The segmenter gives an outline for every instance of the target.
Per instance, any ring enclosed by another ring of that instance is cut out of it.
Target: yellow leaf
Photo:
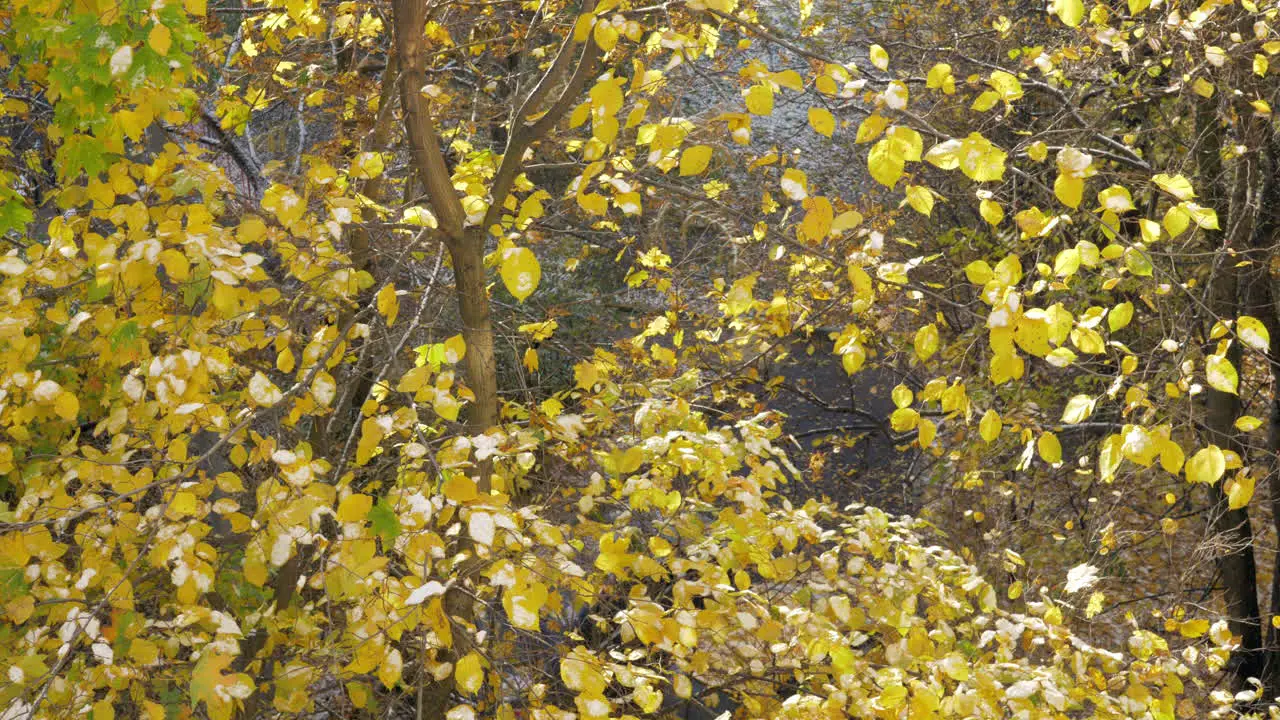
[[[926,216],[930,216],[934,205],[934,197],[932,191],[926,187],[911,185],[906,188],[906,201],[916,211]]]
[[[892,413],[890,417],[890,424],[893,430],[900,433],[915,429],[920,419],[919,413],[915,410],[910,408],[899,408]]]
[[[624,97],[619,83],[610,77],[596,83],[589,92],[591,107],[597,111],[602,117],[610,117],[616,115],[623,105]]]
[[[1269,332],[1265,325],[1258,319],[1250,316],[1242,316],[1237,320],[1236,327],[1237,333],[1245,345],[1260,352],[1267,352],[1270,346],[1270,339]]]
[[[1206,619],[1195,619],[1179,623],[1178,631],[1184,638],[1198,638],[1204,635],[1210,629],[1210,622]]]
[[[783,173],[780,183],[781,188],[784,194],[790,199],[795,202],[799,202],[808,197],[808,192],[807,177],[804,172],[796,168],[788,168]]]
[[[548,595],[547,587],[538,581],[530,584],[519,583],[505,592],[503,598],[503,603],[513,626],[520,629],[531,630],[538,630],[540,626],[539,615],[542,608],[546,602]]]
[[[937,63],[930,70],[926,79],[926,87],[929,89],[942,89],[946,95],[954,92],[954,78],[952,72],[952,67],[946,63]]]
[[[478,497],[477,488],[474,480],[459,472],[453,472],[448,474],[442,486],[441,491],[446,498],[454,503],[463,504],[473,501]]]
[[[168,509],[168,513],[170,517],[178,518],[192,516],[196,515],[198,511],[199,501],[194,493],[187,491],[180,491],[175,493]]]
[[[466,346],[464,338],[460,333],[449,338],[442,344],[443,348],[443,358],[446,363],[451,364],[455,364],[461,361],[465,357],[466,351]]]
[[[710,146],[700,145],[685,149],[682,154],[679,171],[681,176],[687,176],[700,174],[706,169],[712,157],[713,150]]]
[[[1108,314],[1107,318],[1109,328],[1113,333],[1118,331],[1129,325],[1132,319],[1134,311],[1134,305],[1130,302],[1126,301],[1115,306]]]
[[[834,218],[832,223],[831,232],[837,234],[841,234],[848,230],[855,228],[864,220],[862,214],[854,210],[850,210],[842,213]]]
[[[394,687],[400,681],[403,670],[403,659],[399,650],[393,648],[383,656],[382,661],[379,665],[377,673],[378,677],[385,687],[390,688]]]
[[[1064,409],[1062,417],[1063,422],[1069,424],[1074,424],[1082,422],[1092,414],[1095,403],[1095,399],[1087,395],[1076,395],[1071,398]]]
[[[1246,474],[1239,474],[1229,482],[1226,489],[1229,506],[1232,510],[1243,508],[1247,506],[1253,496],[1256,482],[1254,478]]]
[[[988,409],[981,419],[979,426],[979,432],[981,437],[986,443],[990,443],[996,440],[1002,431],[1002,421],[998,413],[991,409]]]
[[[75,420],[79,412],[79,402],[77,396],[72,393],[67,391],[62,391],[56,398],[54,402],[54,410],[57,415],[64,420],[69,421]]]
[[[928,360],[931,356],[937,352],[940,343],[939,332],[936,324],[931,323],[918,329],[914,337],[913,347],[918,358],[922,361]]]
[[[965,269],[966,276],[970,283],[977,285],[984,285],[990,281],[996,276],[991,266],[985,261],[979,259],[968,264]]]
[[[797,237],[802,241],[812,243],[820,242],[828,236],[832,230],[834,219],[834,212],[830,201],[824,197],[805,198],[803,204],[807,212],[801,224],[797,229]]]
[[[1101,208],[1112,212],[1119,213],[1127,212],[1135,209],[1131,194],[1127,188],[1117,185],[1113,185],[1098,193],[1098,200]]]
[[[1003,221],[1005,214],[1001,205],[990,199],[983,199],[980,203],[979,209],[981,217],[992,226],[997,226]]]
[[[233,659],[232,655],[206,648],[194,668],[187,686],[193,703],[204,702],[211,720],[230,720],[234,710],[235,697],[244,697],[255,687],[252,679],[244,673],[229,674],[222,672],[230,666]]]
[[[877,113],[873,113],[863,120],[860,124],[855,137],[855,142],[860,144],[873,141],[882,135],[885,130],[890,124],[890,120]]]
[[[373,506],[373,498],[363,494],[352,494],[343,499],[340,503],[337,510],[337,519],[343,523],[351,523],[364,522]]]
[[[783,70],[783,71],[772,73],[769,78],[781,87],[784,87],[799,92],[804,92],[804,81],[800,74],[794,70]]]
[[[167,248],[160,253],[159,261],[169,278],[177,282],[184,282],[188,280],[190,274],[189,261],[183,253],[173,248]]]
[[[1170,175],[1161,173],[1154,176],[1152,180],[1159,188],[1172,195],[1180,201],[1187,201],[1192,200],[1196,196],[1191,182],[1184,175]]]
[[[593,38],[596,43],[603,51],[608,52],[615,47],[619,37],[619,33],[612,23],[605,19],[598,19],[593,28]]]
[[[296,359],[291,349],[286,347],[277,355],[276,366],[281,373],[291,373],[294,369],[296,365]]]
[[[377,152],[362,152],[357,155],[352,164],[350,175],[356,178],[369,179],[381,175],[384,169],[384,162],[381,153]]]
[[[507,250],[504,254],[501,263],[500,274],[506,288],[517,300],[522,302],[535,291],[540,281],[541,273],[540,266],[536,257],[532,251],[526,248],[520,247]]]
[[[393,284],[387,284],[380,289],[375,298],[375,302],[378,312],[383,315],[388,326],[394,325],[396,319],[399,311],[399,303],[396,290]]]
[[[1219,447],[1211,445],[1200,450],[1187,461],[1185,467],[1185,473],[1188,481],[1194,483],[1215,484],[1226,471],[1226,461],[1224,453]]]
[[[774,93],[770,86],[756,84],[744,92],[746,109],[754,115],[766,116],[772,114],[774,106]]]
[[[1053,0],[1050,11],[1057,15],[1060,20],[1066,25],[1070,27],[1076,27],[1080,25],[1084,16],[1084,8],[1082,0]]]
[[[1233,394],[1237,394],[1238,386],[1238,375],[1234,366],[1226,357],[1219,355],[1214,355],[1207,358],[1205,364],[1206,378],[1210,386],[1221,392]]]
[[[1084,182],[1082,178],[1064,173],[1059,173],[1054,185],[1055,196],[1065,205],[1073,209],[1078,208],[1082,200],[1084,187]]]
[[[868,168],[872,177],[880,183],[888,187],[893,187],[903,174],[905,166],[905,159],[901,153],[895,152],[894,142],[886,138],[879,141],[873,146],[868,156]]]
[[[480,656],[476,652],[472,652],[457,661],[455,668],[455,680],[458,688],[461,692],[472,695],[476,694],[484,684],[484,672]]]
[[[888,52],[881,46],[877,44],[872,44],[869,48],[869,55],[871,63],[877,68],[881,70],[887,70],[890,60]]]
[[[829,138],[833,135],[835,127],[835,119],[832,113],[824,108],[816,107],[811,107],[808,112],[808,118],[810,125],[816,132]]]
[[[157,22],[152,27],[148,35],[147,42],[150,48],[158,54],[162,56],[167,56],[172,44],[172,37],[171,32],[167,26],[161,23]]]
[[[1046,432],[1041,435],[1037,441],[1037,449],[1040,456],[1045,462],[1052,464],[1057,464],[1061,462],[1062,458],[1062,450],[1061,445],[1056,435],[1050,432]]]
[[[1079,250],[1075,248],[1070,248],[1060,251],[1055,259],[1054,268],[1054,275],[1061,278],[1066,278],[1075,274],[1078,270],[1081,264],[1081,255]]]
[[[936,436],[937,428],[936,424],[929,420],[922,418],[919,422],[917,429],[918,435],[917,439],[920,447],[926,448],[931,446]]]
[[[1260,427],[1264,423],[1260,418],[1248,415],[1238,417],[1233,426],[1243,432],[1251,432]]]

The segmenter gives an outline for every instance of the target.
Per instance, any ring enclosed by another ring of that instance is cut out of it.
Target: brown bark
[[[486,237],[484,226],[465,228],[465,215],[454,189],[429,107],[419,90],[426,83],[422,31],[425,21],[426,5],[419,0],[397,0],[394,4],[396,43],[402,66],[401,94],[406,132],[417,172],[427,192],[428,202],[444,235],[455,276],[455,293],[462,323],[466,352],[464,363],[467,383],[475,397],[468,410],[467,423],[468,431],[476,434],[486,432],[498,424],[500,418],[493,328],[483,261]],[[485,494],[490,490],[490,474],[487,467],[481,467],[477,477],[480,493]]]
[[[440,141],[428,103],[420,91],[427,84],[424,35],[427,7],[425,0],[395,0],[393,4],[395,45],[402,66],[401,83],[401,98],[408,141],[415,166],[427,192],[428,201],[443,233],[454,243],[464,242],[465,214],[453,186],[450,170],[440,147]]]
[[[1263,460],[1259,463],[1267,472],[1268,494],[1274,530],[1280,535],[1280,390],[1280,291],[1280,279],[1272,274],[1271,263],[1280,231],[1280,140],[1272,133],[1260,150],[1259,166],[1262,182],[1260,197],[1260,215],[1255,228],[1251,250],[1252,272],[1253,311],[1267,328],[1271,339],[1267,360],[1271,383],[1268,436]],[[1264,683],[1268,698],[1280,695],[1280,629],[1269,623],[1266,631]],[[1280,617],[1280,551],[1273,556],[1273,573],[1270,597],[1270,617]]]
[[[1209,287],[1208,323],[1234,320],[1241,312],[1241,271],[1237,266],[1240,259],[1229,251],[1246,251],[1251,241],[1257,198],[1253,190],[1258,175],[1256,154],[1246,154],[1237,161],[1228,193],[1221,157],[1226,135],[1215,103],[1207,100],[1197,106],[1196,123],[1200,142],[1195,152],[1206,205],[1217,210],[1225,220],[1222,231],[1210,233],[1210,240],[1219,247]],[[1236,690],[1245,687],[1247,677],[1261,678],[1265,661],[1263,646],[1252,530],[1247,508],[1230,509],[1221,481],[1210,488],[1210,522],[1221,548],[1218,565],[1231,632],[1241,639],[1229,667]],[[1244,449],[1233,426],[1242,411],[1238,394],[1209,389],[1207,393],[1204,441],[1243,454]],[[1242,345],[1236,340],[1225,355],[1237,369],[1242,365]],[[1214,340],[1205,353],[1213,352]]]
[[[499,404],[493,327],[483,258],[484,252],[484,240],[482,232],[477,229],[467,233],[464,242],[448,244],[455,275],[456,296],[463,328],[466,351],[463,361],[468,384],[475,396],[468,414],[468,431],[474,434],[486,432],[499,424]],[[482,494],[489,492],[489,479],[486,472],[480,479]]]
[[[492,322],[484,265],[485,236],[483,228],[465,228],[465,213],[457,196],[428,105],[419,90],[426,84],[423,31],[426,19],[426,0],[393,0],[393,13],[396,50],[401,62],[401,97],[405,129],[417,174],[425,188],[429,206],[434,213],[448,249],[455,276],[455,290],[466,346],[464,365],[467,382],[475,396],[468,410],[468,427],[470,432],[485,432],[498,423],[498,398]],[[450,707],[453,679],[438,681],[424,675],[418,690],[417,709],[419,718],[443,718]],[[444,606],[447,616],[465,627],[476,615],[470,597],[455,586],[445,593]],[[464,630],[452,632],[454,646],[437,650],[437,660],[453,662],[471,648],[472,640]],[[483,496],[489,492],[491,471],[487,464],[477,468],[477,488]]]
[[[468,227],[462,205],[456,194],[429,106],[419,90],[426,84],[423,31],[427,12],[424,0],[393,0],[396,53],[401,61],[401,98],[406,133],[414,164],[450,255],[455,278],[455,293],[466,345],[464,368],[469,388],[475,396],[468,409],[467,430],[476,435],[497,426],[501,420],[493,326],[484,259],[489,230],[500,220],[504,203],[523,168],[524,151],[547,134],[572,106],[595,74],[602,50],[589,38],[582,47],[570,37],[565,40],[557,56],[511,118],[505,151],[492,183],[489,209],[478,225]],[[418,711],[420,717],[442,717],[448,708],[452,682],[429,682],[419,690]],[[469,597],[455,588],[445,595],[446,612],[466,626],[475,614]],[[446,660],[468,652],[471,640],[465,632],[454,633],[455,647],[442,651]],[[482,496],[491,491],[491,466],[483,462],[477,467],[476,482]],[[538,113],[556,87],[564,85],[546,111],[530,123],[527,118]],[[588,0],[583,13],[595,4]],[[466,575],[466,567],[455,572]]]

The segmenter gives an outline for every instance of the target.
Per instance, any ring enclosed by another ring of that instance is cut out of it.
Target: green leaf
[[[392,542],[401,534],[402,528],[394,509],[388,503],[384,497],[374,506],[369,511],[367,518],[373,531],[383,540],[384,544]]]

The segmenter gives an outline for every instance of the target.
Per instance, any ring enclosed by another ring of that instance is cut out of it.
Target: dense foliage
[[[226,3],[8,0],[1,5],[0,304],[0,720],[75,717],[472,717],[1192,717],[1256,713],[1280,690],[1279,575],[1256,560],[1257,537],[1275,542],[1280,411],[1272,388],[1280,330],[1272,257],[1280,224],[1280,150],[1272,120],[1276,4],[1242,0],[1014,3],[899,3],[559,0]],[[923,522],[803,494],[826,460],[819,451],[800,469],[775,400],[778,363],[833,350],[847,376],[886,378],[891,414],[835,404],[868,431],[924,459]],[[603,318],[623,306],[631,328]]]

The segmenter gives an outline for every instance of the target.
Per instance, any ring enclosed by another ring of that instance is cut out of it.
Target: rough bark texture
[[[1280,232],[1280,152],[1280,142],[1273,132],[1268,131],[1269,136],[1260,152],[1260,172],[1262,180],[1259,217],[1254,232],[1252,253],[1256,315],[1266,324],[1271,340],[1267,359],[1271,384],[1271,401],[1269,415],[1269,427],[1265,455],[1259,463],[1266,471],[1273,526],[1280,533],[1280,393],[1276,390],[1280,382],[1280,290],[1280,283],[1271,266]],[[1268,623],[1266,642],[1266,663],[1264,678],[1268,698],[1280,695],[1280,629]],[[1280,617],[1280,551],[1272,558],[1273,570],[1270,603],[1270,617]]]
[[[1240,258],[1232,256],[1232,250],[1246,251],[1251,243],[1257,198],[1253,190],[1258,175],[1256,154],[1239,157],[1232,177],[1225,176],[1221,156],[1226,134],[1215,101],[1201,101],[1196,116],[1199,144],[1196,150],[1199,177],[1203,178],[1205,205],[1216,209],[1225,220],[1222,231],[1208,233],[1218,251],[1208,290],[1209,327],[1220,320],[1233,321],[1241,312]],[[1247,508],[1230,509],[1224,489],[1225,479],[1210,488],[1210,523],[1219,546],[1218,564],[1230,628],[1241,640],[1230,666],[1235,688],[1244,688],[1247,677],[1260,678],[1265,668],[1252,529]],[[1212,389],[1207,391],[1204,441],[1244,454],[1233,424],[1242,412],[1239,395]],[[1242,359],[1241,343],[1235,341],[1225,356],[1237,369]],[[1213,353],[1217,341],[1210,341],[1205,354]]]

